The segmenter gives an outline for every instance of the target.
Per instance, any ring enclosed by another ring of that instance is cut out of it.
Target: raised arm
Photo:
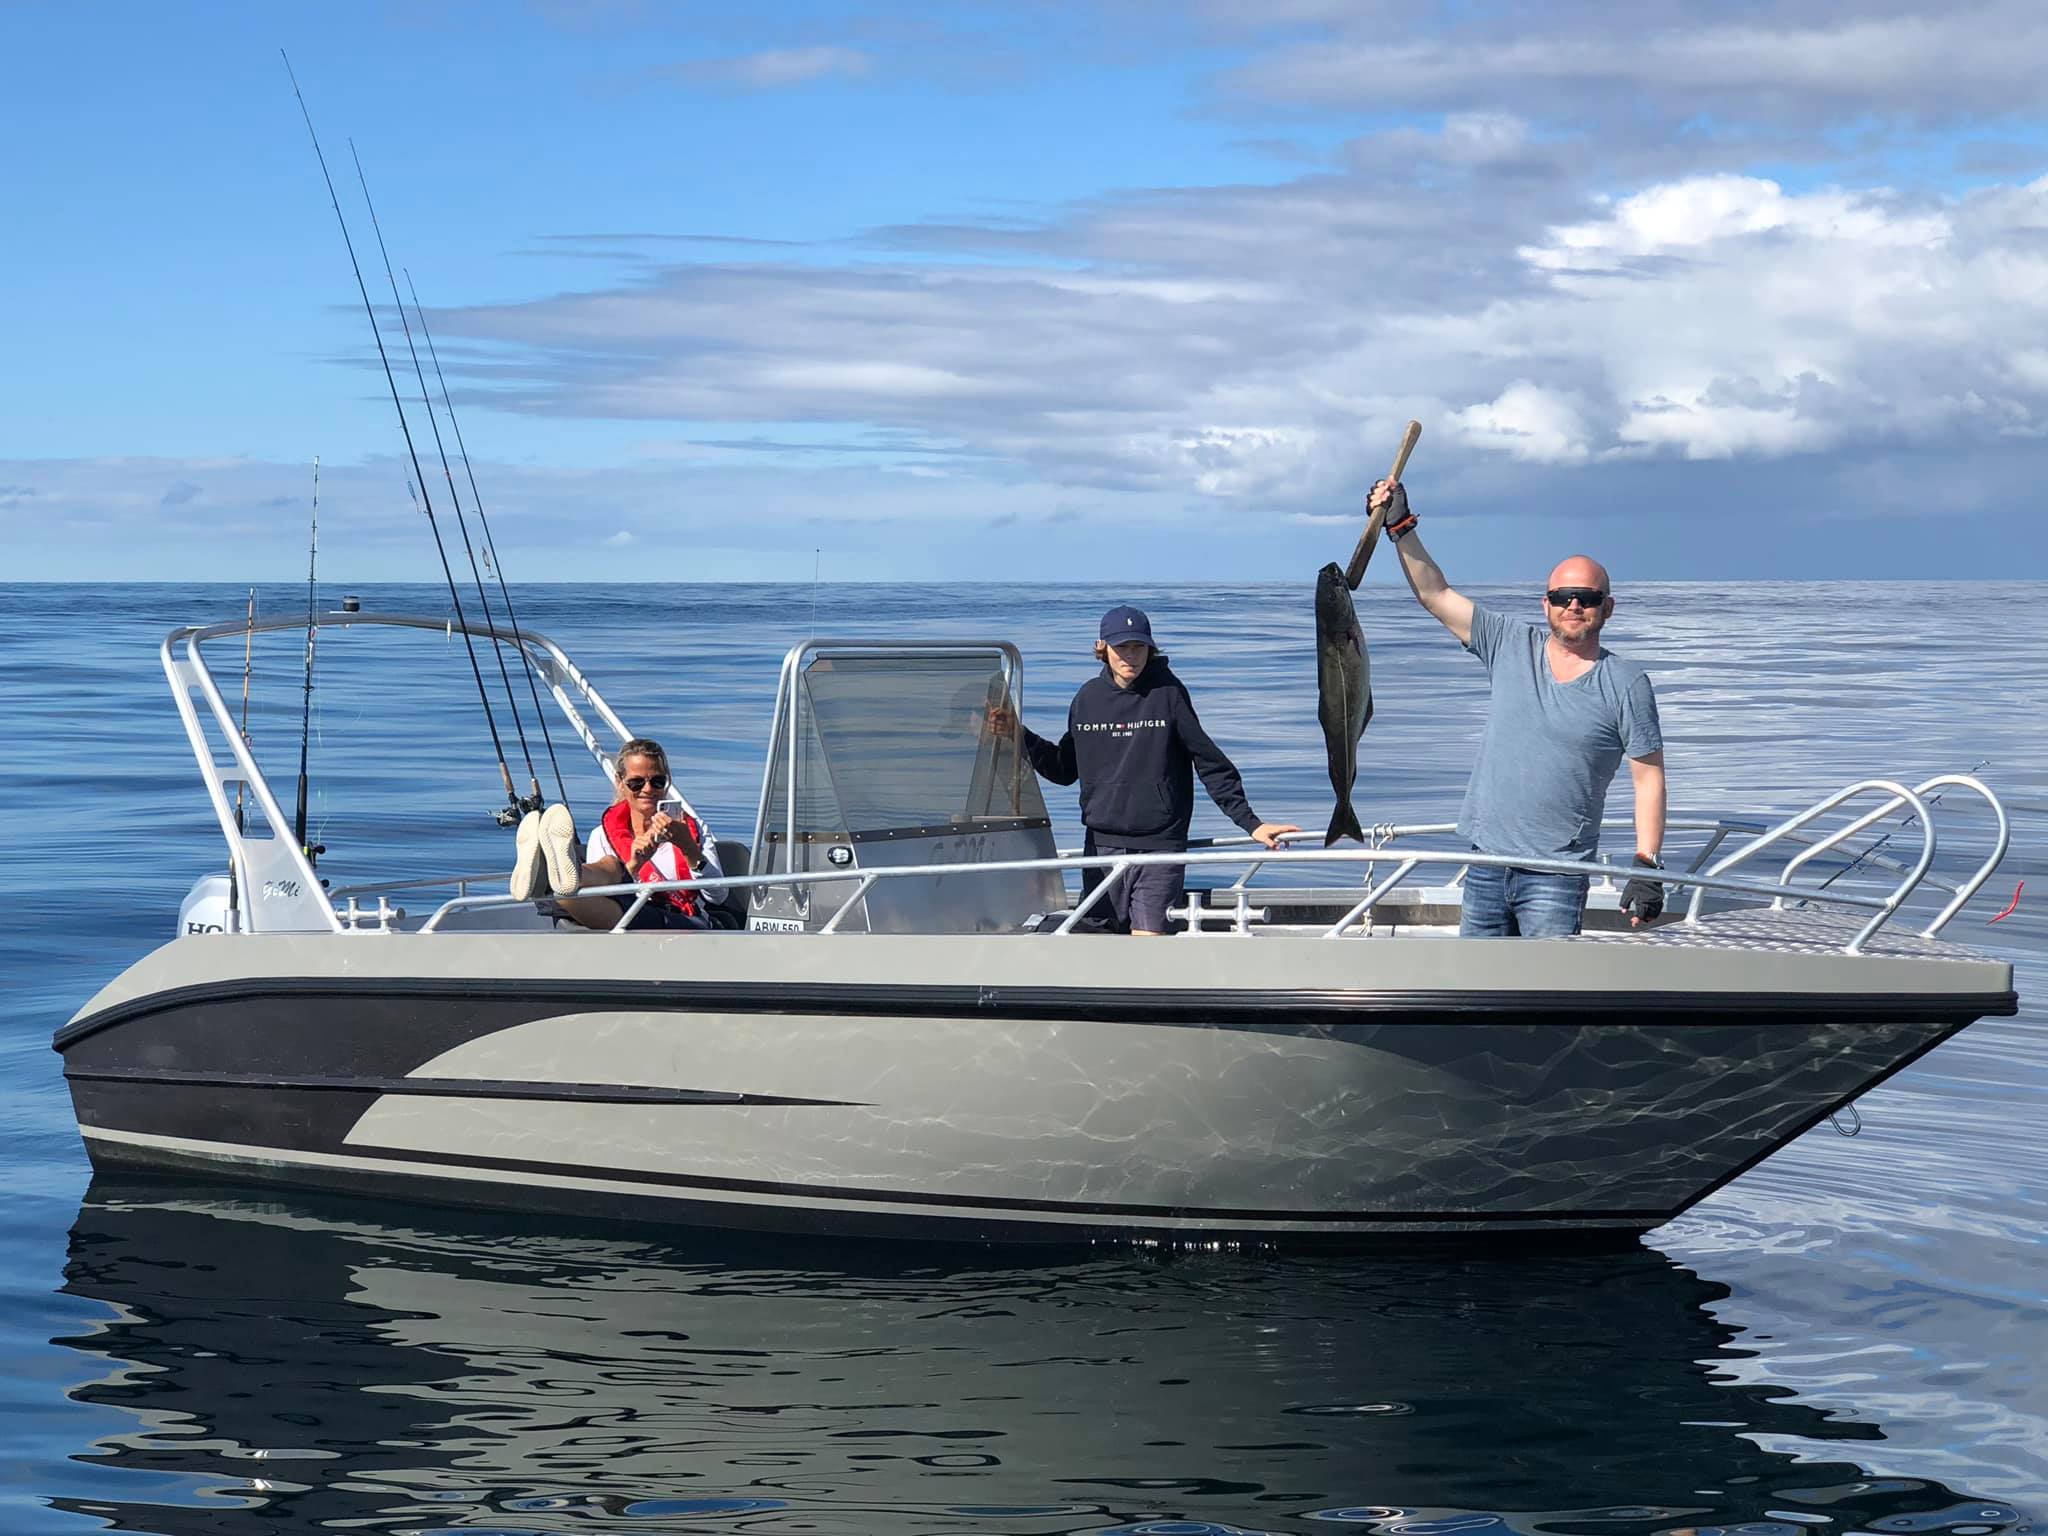
[[[1384,480],[1375,485],[1368,504],[1370,510],[1386,506],[1385,525],[1394,543],[1405,575],[1419,603],[1452,633],[1462,645],[1470,642],[1473,617],[1473,603],[1451,587],[1415,532],[1413,516],[1408,509],[1405,489],[1399,482]]]

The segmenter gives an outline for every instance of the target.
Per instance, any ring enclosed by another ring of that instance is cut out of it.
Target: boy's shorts
[[[1108,908],[1113,911],[1115,932],[1138,930],[1162,934],[1171,931],[1168,910],[1180,904],[1184,895],[1185,865],[1154,864],[1134,867],[1127,871],[1090,914],[1091,919]],[[1123,854],[1158,854],[1176,850],[1137,847],[1098,841],[1091,832],[1084,841],[1084,855],[1113,857]],[[1081,895],[1084,899],[1109,873],[1108,869],[1084,869]]]

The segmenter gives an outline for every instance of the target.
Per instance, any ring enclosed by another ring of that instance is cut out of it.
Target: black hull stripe
[[[854,1205],[903,1205],[968,1212],[1016,1212],[1088,1217],[1248,1223],[1379,1226],[1418,1222],[1480,1226],[1587,1221],[1629,1223],[1643,1228],[1669,1219],[1673,1212],[1653,1209],[1547,1209],[1488,1212],[1464,1210],[1325,1211],[1168,1205],[967,1195],[885,1189],[863,1189],[639,1170],[478,1155],[352,1146],[343,1155],[396,1163],[408,1162],[549,1176],[657,1185],[667,1188],[768,1196],[789,1200]],[[260,1158],[267,1149],[251,1146],[250,1155]],[[346,1170],[335,1170],[337,1178],[346,1178]],[[505,1188],[493,1180],[491,1189]]]
[[[58,1052],[106,1028],[187,1005],[253,998],[523,999],[592,1010],[625,1008],[742,1013],[820,1013],[852,1016],[1050,1018],[1080,1021],[1186,1025],[1195,1013],[1223,1014],[1211,1026],[1285,1024],[1306,1027],[1400,1014],[1404,1023],[1582,1024],[1607,1015],[1654,1016],[1659,1025],[1725,1024],[1732,1013],[1802,1024],[1907,1020],[1960,1027],[1978,1018],[2017,1014],[2017,992],[1904,994],[1414,989],[1253,989],[1197,992],[1168,989],[941,986],[894,984],[663,981],[574,982],[543,979],[304,978],[236,978],[151,993],[74,1021],[59,1029],[51,1042]]]
[[[1404,1230],[1390,1226],[1357,1230],[1235,1229],[1210,1231],[1088,1225],[963,1213],[940,1219],[917,1214],[717,1201],[680,1193],[664,1196],[526,1185],[516,1208],[523,1213],[630,1224],[642,1233],[651,1226],[769,1233],[811,1241],[874,1240],[915,1243],[925,1249],[996,1244],[1095,1251],[1105,1242],[1270,1244],[1296,1250],[1354,1251],[1395,1244],[1404,1256],[1422,1252],[1491,1253],[1509,1239],[1522,1252],[1634,1249],[1652,1222],[1573,1226],[1568,1216],[1512,1229],[1471,1226]],[[176,1175],[182,1188],[198,1177],[227,1187],[276,1186],[469,1210],[503,1211],[509,1207],[499,1187],[461,1178],[363,1168],[347,1169],[345,1180],[328,1171],[273,1164],[243,1168],[193,1153],[159,1149],[140,1159],[129,1149],[91,1143],[94,1163],[103,1169]],[[379,1209],[373,1219],[391,1221],[389,1209]]]
[[[860,1107],[857,1101],[620,1084],[424,1077],[340,1076],[134,1069],[66,1070],[70,1082],[106,1082],[169,1086],[200,1086],[230,1089],[292,1090],[380,1095],[505,1099],[561,1102],[660,1105]]]

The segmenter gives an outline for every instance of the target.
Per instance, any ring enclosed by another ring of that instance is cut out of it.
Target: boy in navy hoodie
[[[1237,769],[1203,729],[1185,687],[1155,647],[1148,617],[1135,607],[1119,606],[1103,615],[1094,651],[1104,670],[1081,687],[1069,708],[1067,731],[1056,744],[1023,727],[1022,748],[1039,776],[1061,785],[1078,783],[1087,856],[1185,850],[1193,807],[1192,773],[1198,771],[1211,800],[1234,822],[1267,848],[1298,826],[1264,823],[1249,806]],[[1117,927],[1147,937],[1167,932],[1167,913],[1184,892],[1185,866],[1151,865],[1133,868],[1104,901],[1113,906]],[[1104,870],[1090,868],[1083,873],[1083,898],[1102,881]],[[991,723],[1006,730],[1011,721],[1001,717]]]

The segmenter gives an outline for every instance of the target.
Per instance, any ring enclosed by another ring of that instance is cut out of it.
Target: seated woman
[[[591,833],[579,882],[583,887],[721,876],[713,834],[678,794],[680,815],[664,811],[660,804],[672,781],[664,748],[652,740],[641,738],[627,742],[617,755],[617,798]],[[685,890],[653,893],[630,923],[630,929],[701,929],[713,926],[707,911],[716,891]],[[558,897],[559,910],[585,928],[615,928],[633,897],[572,895]]]

